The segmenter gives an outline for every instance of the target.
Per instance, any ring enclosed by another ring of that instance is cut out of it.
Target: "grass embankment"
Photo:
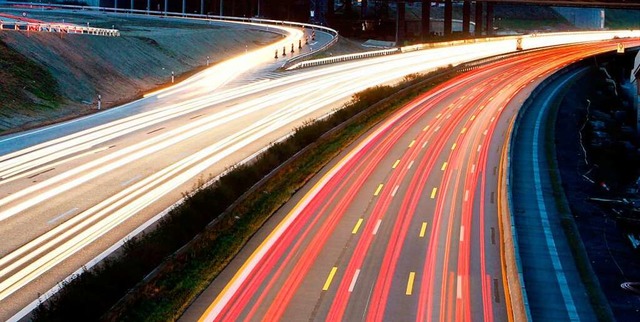
[[[56,108],[61,100],[57,90],[57,84],[55,80],[49,72],[41,66],[7,46],[2,40],[0,43],[0,114],[3,114],[9,110],[18,110],[38,108]]]
[[[410,99],[454,75],[453,71],[441,72],[434,74],[408,77],[405,81],[394,87],[385,86],[373,88],[354,95],[353,100],[327,118],[298,128],[290,139],[274,145],[250,164],[238,166],[211,186],[201,188],[186,197],[185,202],[171,211],[159,224],[156,230],[127,243],[120,257],[106,261],[98,267],[83,274],[65,286],[59,294],[36,310],[35,320],[81,320],[164,321],[177,319],[193,299],[207,287],[270,216],[327,163],[353,141]]]
[[[611,29],[640,29],[640,10],[616,9],[606,9],[605,14],[605,27]]]

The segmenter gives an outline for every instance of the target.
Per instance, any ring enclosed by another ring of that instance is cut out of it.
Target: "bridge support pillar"
[[[452,15],[453,11],[452,0],[445,0],[444,24],[444,28],[443,33],[446,36],[450,36],[452,33]]]
[[[463,21],[462,30],[464,35],[469,35],[470,33],[470,28],[471,8],[471,0],[465,0],[463,3]]]
[[[368,1],[366,0],[361,0],[361,19],[365,19],[366,13],[367,15],[367,11]]]
[[[430,37],[431,30],[430,27],[431,4],[431,1],[423,0],[422,5],[421,29],[422,39],[423,41]]]
[[[404,42],[405,38],[405,1],[403,0],[399,0],[397,3],[397,8],[396,31],[396,46],[402,46]]]
[[[486,17],[486,34],[488,35],[492,35],[493,33],[494,12],[494,3],[492,2],[487,2]]]
[[[476,1],[475,14],[475,31],[474,33],[476,37],[482,35],[483,23],[483,17],[484,9],[483,11],[484,3],[480,1]]]

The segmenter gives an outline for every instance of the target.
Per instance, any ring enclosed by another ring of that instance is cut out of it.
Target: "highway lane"
[[[305,121],[326,114],[349,98],[351,94],[377,84],[392,82],[414,72],[428,70],[441,66],[512,51],[514,47],[513,39],[417,52],[385,57],[292,73],[276,79],[257,82],[245,86],[226,88],[231,73],[239,62],[210,69],[181,85],[149,96],[144,100],[136,102],[139,112],[127,117],[97,124],[76,121],[48,128],[1,138],[0,177],[0,237],[7,242],[0,245],[0,301],[4,314],[24,305],[76,270],[139,226],[180,199],[183,192],[191,189],[197,182],[220,173],[230,166],[252,155]],[[243,63],[261,59],[251,55],[237,58]],[[209,79],[221,74],[223,79]],[[612,37],[608,34],[598,37]]]
[[[219,281],[214,282],[201,298],[213,300],[210,305],[197,302],[183,320],[221,320],[427,320],[507,320],[508,298],[503,286],[496,192],[505,188],[498,185],[498,169],[510,124],[526,96],[544,77],[576,60],[602,52],[614,50],[616,43],[610,42],[547,50],[485,66],[438,87],[407,105],[351,147],[308,187],[298,195],[285,214],[276,215],[279,221],[257,237],[261,244],[241,254]]]

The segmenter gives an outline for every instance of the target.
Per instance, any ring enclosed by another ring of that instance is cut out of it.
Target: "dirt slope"
[[[0,101],[0,131],[13,131],[93,112],[98,93],[102,95],[103,107],[107,108],[137,98],[142,94],[170,81],[172,70],[178,78],[205,66],[209,55],[211,64],[275,40],[278,35],[244,27],[222,27],[203,22],[190,22],[174,19],[108,15],[104,14],[68,13],[37,11],[27,11],[27,17],[41,20],[85,24],[90,21],[91,26],[121,29],[122,36],[113,38],[84,35],[37,33],[10,31],[0,31],[0,40],[16,51],[43,67],[54,77],[56,83],[47,86],[55,87],[62,98],[59,103],[43,101],[31,92],[22,96],[22,101]],[[0,58],[3,65],[23,64],[19,61],[9,61],[5,58]],[[14,75],[13,81],[20,81],[24,75]],[[19,15],[23,13],[0,10],[6,13]],[[50,106],[45,110],[42,106]]]

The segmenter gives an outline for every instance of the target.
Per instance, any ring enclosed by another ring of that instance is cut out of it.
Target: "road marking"
[[[430,127],[430,125],[428,125],[424,127],[423,130],[423,131],[427,131]]]
[[[372,233],[374,235],[376,235],[381,224],[381,219],[378,219],[377,223],[376,224]]]
[[[493,279],[494,289],[494,299],[496,303],[500,303],[500,294],[498,280],[499,279],[495,278]],[[487,275],[490,280],[490,277],[487,273]]]
[[[436,119],[439,119],[441,117],[442,113],[439,113],[436,117]]]
[[[352,292],[355,286],[355,284],[357,280],[360,273],[360,269],[357,269],[353,277],[348,290],[350,292]]]
[[[26,178],[31,179],[32,179],[42,174],[55,170],[55,168],[49,168],[49,169],[42,171],[28,177]],[[12,175],[10,174],[5,178],[8,178]],[[5,179],[4,177],[1,179]]]
[[[413,160],[408,164],[407,169],[410,169],[412,166],[414,162]]]
[[[462,134],[466,133],[467,129],[466,127],[462,129],[460,133]]]
[[[410,271],[409,276],[406,289],[406,295],[412,295],[413,286],[415,277],[415,272],[411,272]]]
[[[579,320],[577,309],[571,293],[555,241],[551,227],[549,216],[546,209],[547,206],[542,191],[540,167],[536,166],[540,164],[539,158],[543,149],[539,143],[540,139],[541,126],[545,113],[542,109],[537,116],[535,123],[532,146],[532,157],[534,174],[533,179],[534,189],[538,205],[538,213],[540,214],[541,224],[546,243],[547,252],[550,256],[557,283],[561,293],[564,304],[570,320]],[[550,99],[556,96],[559,89],[572,78],[567,78],[564,82],[558,85],[546,99],[543,106],[549,106]]]
[[[466,190],[465,193],[464,201],[466,201],[464,202],[468,201],[469,197],[469,190]]]
[[[440,126],[437,126],[434,130],[434,132],[437,132],[440,128]]]
[[[48,221],[48,224],[52,224],[63,218],[68,216],[78,211],[79,208],[75,207],[77,208],[73,208],[62,214]]]
[[[428,226],[427,222],[423,222],[421,227],[419,237],[422,238],[425,236],[426,232],[427,224]]]
[[[448,114],[446,117],[446,119],[449,119],[451,116],[451,114]]]
[[[485,137],[488,133],[488,129],[484,129],[486,130],[483,132],[483,134]]]
[[[432,199],[434,199],[436,195],[437,191],[437,187],[435,187],[432,189],[431,198]]]
[[[460,242],[463,242],[464,240],[464,226],[461,226],[460,231]]]
[[[425,148],[428,143],[428,141],[424,141],[426,142],[422,145],[422,148]]]
[[[149,132],[146,133],[148,134],[152,134],[154,133],[162,130],[166,128],[164,127],[160,127],[162,128],[155,129]]]
[[[480,152],[482,145],[478,145],[477,152]]]
[[[360,218],[357,222],[355,226],[352,231],[352,234],[356,234],[358,231],[363,221],[363,218]]]
[[[325,282],[322,290],[325,291],[327,291],[328,290],[333,279],[337,271],[337,267],[333,267],[330,272]]]
[[[400,162],[399,158],[398,160],[396,160],[392,167],[394,170]]]
[[[462,278],[459,274],[457,277],[457,299],[462,299]]]
[[[476,166],[474,163],[472,166],[471,173],[475,173]]]
[[[485,105],[481,105],[479,108],[480,111],[484,109],[485,107]]]
[[[470,121],[473,121],[476,117],[476,115],[472,115],[470,119]]]
[[[399,185],[397,185],[393,190],[391,196],[394,197],[397,192],[398,188],[399,190]]]
[[[451,148],[451,150],[454,150],[456,147],[457,143],[454,143]]]
[[[446,168],[448,163],[446,162],[444,162],[441,168],[441,171],[445,171]]]
[[[383,186],[382,182],[378,187],[374,193],[374,196],[378,196],[383,187]]]
[[[141,178],[142,176],[139,174],[138,174],[132,178],[121,183],[121,186],[127,186],[133,182]]]
[[[495,119],[495,117],[492,117],[490,121],[491,122],[493,122]]]
[[[412,140],[408,147],[410,148],[414,145],[416,141],[414,140]]]

